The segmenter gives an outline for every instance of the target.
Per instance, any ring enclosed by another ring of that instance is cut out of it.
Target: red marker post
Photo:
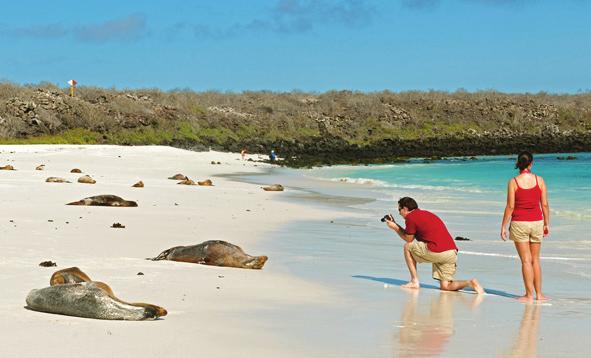
[[[75,90],[77,82],[78,81],[71,79],[73,80],[69,80],[68,83],[70,86],[70,95],[72,98],[75,94]]]

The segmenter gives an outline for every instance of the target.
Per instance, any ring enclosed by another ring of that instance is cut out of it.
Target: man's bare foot
[[[403,285],[400,286],[403,288],[419,289],[420,287],[420,283],[417,281],[411,281]]]
[[[547,301],[552,300],[549,297],[539,294],[537,296],[537,301]]]
[[[483,288],[476,279],[471,279],[470,282],[472,288],[480,295],[485,293],[485,291]]]
[[[524,302],[522,303],[529,302],[533,302],[533,296],[523,295],[525,296],[523,296],[516,298],[519,302]]]

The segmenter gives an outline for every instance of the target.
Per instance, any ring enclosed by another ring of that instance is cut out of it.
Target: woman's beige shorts
[[[512,221],[509,228],[510,234],[510,240],[517,242],[524,242],[541,243],[543,236],[543,220],[539,221]]]

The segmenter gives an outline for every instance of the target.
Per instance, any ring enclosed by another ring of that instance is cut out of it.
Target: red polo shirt
[[[405,219],[405,232],[408,234],[414,234],[416,239],[427,243],[427,247],[430,251],[439,253],[449,250],[458,250],[453,239],[442,220],[434,214],[425,210],[421,210],[417,208],[410,212]]]

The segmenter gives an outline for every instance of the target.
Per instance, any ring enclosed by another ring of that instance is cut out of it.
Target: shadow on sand
[[[377,277],[361,275],[353,275],[352,278],[362,279],[379,282],[390,285],[400,286],[407,283],[408,281],[391,278],[381,277]],[[487,288],[484,289],[487,294],[494,295],[509,298],[517,298],[520,296],[499,290]],[[441,289],[437,286],[428,284],[421,283],[420,286],[421,288],[438,290]],[[470,290],[471,291],[462,291],[471,293],[474,291]]]

